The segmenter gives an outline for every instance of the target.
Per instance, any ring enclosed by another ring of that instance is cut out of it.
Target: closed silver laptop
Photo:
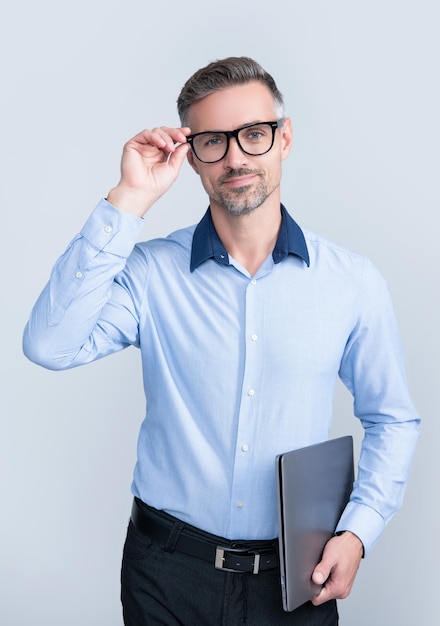
[[[310,599],[319,592],[321,586],[314,584],[311,578],[314,568],[321,559],[324,546],[334,532],[340,517],[349,499],[353,486],[354,475],[353,454],[353,440],[351,436],[344,436],[276,456],[276,461],[281,585],[284,611],[291,611]]]

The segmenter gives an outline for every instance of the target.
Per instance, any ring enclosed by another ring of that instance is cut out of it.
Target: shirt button
[[[251,340],[254,341],[256,341],[258,338],[257,334],[252,334],[251,336]]]
[[[242,451],[245,452],[249,451],[249,445],[247,444],[243,444],[241,447]]]
[[[253,389],[249,389],[247,393],[248,393],[248,396],[254,396],[255,394],[255,390]]]
[[[79,279],[83,277],[83,273],[81,271],[77,271],[79,272],[76,272],[75,277]]]
[[[250,281],[251,285],[255,286],[257,283],[256,279],[253,279]]]
[[[107,233],[111,233],[112,231],[112,227],[109,225],[108,225],[104,227],[104,232]]]
[[[240,501],[237,502],[238,509],[239,508],[243,508],[244,506],[244,502],[240,500]]]

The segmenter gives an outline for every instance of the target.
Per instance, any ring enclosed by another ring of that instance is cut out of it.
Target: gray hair
[[[258,81],[267,86],[273,96],[279,118],[284,117],[284,104],[283,97],[271,75],[267,72],[255,61],[248,57],[227,57],[229,58],[212,62],[205,67],[198,70],[187,80],[181,91],[177,101],[178,112],[182,126],[188,126],[188,112],[191,105],[201,99],[219,90],[233,86],[246,84],[253,81]]]

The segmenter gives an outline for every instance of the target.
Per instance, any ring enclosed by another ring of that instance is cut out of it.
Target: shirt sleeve
[[[351,498],[341,518],[336,531],[351,530],[363,541],[365,554],[371,550],[384,528],[401,504],[413,454],[418,435],[419,418],[409,395],[404,368],[403,352],[389,292],[383,279],[371,263],[366,262],[360,294],[357,320],[346,346],[339,373],[341,380],[354,396],[354,413],[361,420],[364,430],[357,476]]]
[[[101,200],[78,235],[73,240],[54,266],[48,283],[34,306],[24,332],[23,349],[26,356],[33,361],[50,369],[65,369],[89,362],[137,342],[138,324],[136,312],[140,293],[130,290],[126,280],[116,280],[117,276],[125,268],[128,258],[132,253],[143,224],[143,219],[119,211],[105,200]],[[143,272],[147,272],[145,262]]]

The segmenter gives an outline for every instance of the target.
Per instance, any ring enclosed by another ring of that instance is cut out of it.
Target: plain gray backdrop
[[[231,55],[252,55],[276,77],[295,127],[295,144],[283,170],[283,201],[300,224],[373,259],[390,285],[404,345],[410,391],[424,421],[404,504],[369,557],[363,561],[352,596],[339,604],[342,626],[400,625],[434,626],[437,622],[439,498],[439,363],[438,225],[439,199],[439,13],[437,1],[373,0],[214,1],[80,0],[70,2],[18,0],[3,7],[0,21],[1,83],[1,231],[2,301],[1,305],[0,572],[0,624],[7,626],[122,626],[119,589],[120,558],[131,502],[130,487],[138,431],[144,412],[139,355],[134,348],[80,369],[55,374],[27,362],[21,351],[21,335],[32,305],[48,278],[52,264],[80,228],[97,201],[117,182],[123,142],[147,126],[179,125],[174,102],[183,83],[195,70],[215,59]],[[147,216],[143,238],[155,237],[199,220],[208,203],[196,176],[186,163],[177,183]],[[342,386],[336,390],[334,434],[354,434],[357,450],[363,433],[352,413],[351,399]]]

